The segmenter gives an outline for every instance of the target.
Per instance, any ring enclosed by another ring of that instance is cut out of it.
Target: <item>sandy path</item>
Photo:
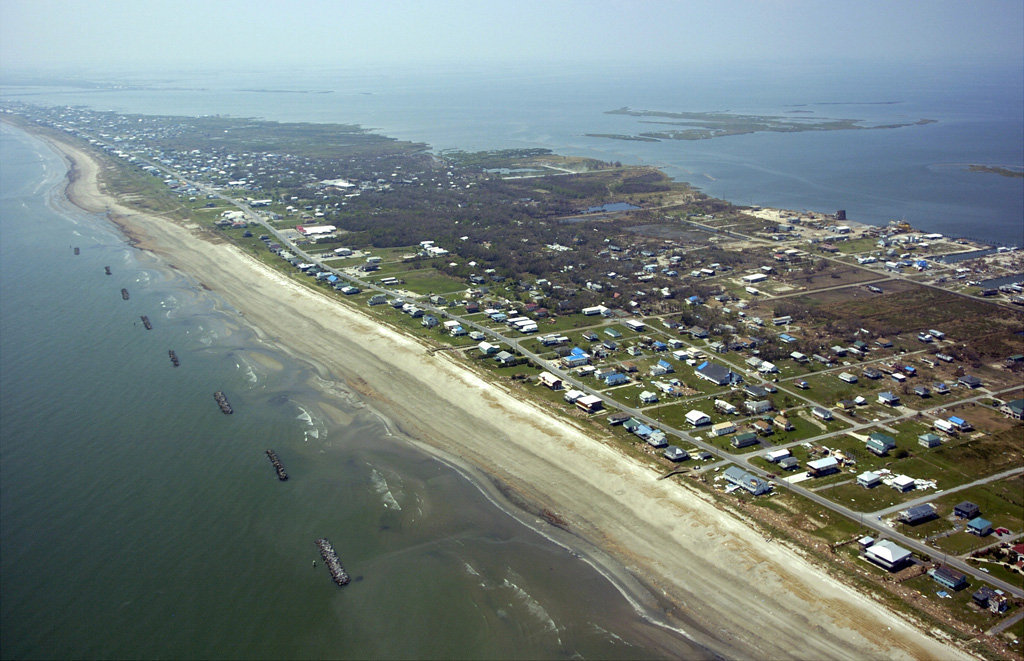
[[[612,573],[625,567],[658,593],[696,642],[730,658],[946,658],[967,656],[903,622],[903,618],[831,578],[788,548],[764,540],[755,530],[671,481],[656,481],[654,473],[574,427],[484,381],[441,352],[428,357],[422,345],[293,282],[229,245],[209,243],[179,224],[138,214],[105,197],[97,185],[98,165],[77,149],[61,144],[56,146],[72,164],[75,176],[68,195],[83,209],[109,213],[139,244],[209,286],[243,314],[264,338],[304,361],[313,363],[325,379],[343,379],[365,394],[405,432],[486,473],[510,491],[567,519],[569,529],[580,537],[614,558]]]

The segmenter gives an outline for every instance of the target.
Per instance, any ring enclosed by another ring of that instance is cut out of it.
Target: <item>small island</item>
[[[798,118],[769,115],[749,115],[727,112],[674,112],[651,110],[636,110],[626,107],[617,109],[609,111],[605,114],[624,115],[641,118],[640,123],[681,127],[658,131],[642,132],[635,135],[612,133],[588,133],[587,136],[623,140],[657,141],[666,140],[702,140],[734,135],[739,135],[763,132],[780,132],[787,133],[813,131],[892,129],[934,123],[938,120],[920,119],[912,122],[868,125],[858,119]]]
[[[1003,166],[991,166],[985,165],[973,164],[968,167],[969,172],[990,173],[1006,177],[1017,178],[1024,178],[1024,170],[1018,167],[1014,168]]]

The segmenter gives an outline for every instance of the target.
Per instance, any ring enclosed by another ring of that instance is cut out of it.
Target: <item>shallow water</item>
[[[588,564],[513,519],[456,471],[392,435],[384,421],[339,382],[325,382],[308,368],[256,337],[233,308],[186,276],[130,246],[103,217],[73,209],[58,191],[65,171],[61,160],[39,142],[5,126],[0,133],[0,294],[0,566],[4,657],[342,658],[384,657],[631,658],[705,654],[681,639],[643,622],[616,589]],[[333,585],[313,543],[320,535],[331,539],[354,582],[342,590]],[[274,447],[291,478],[279,483],[265,454]],[[223,389],[236,413],[223,416],[211,395]],[[167,350],[175,349],[182,366],[173,369]],[[149,316],[154,329],[144,330],[142,314]]]

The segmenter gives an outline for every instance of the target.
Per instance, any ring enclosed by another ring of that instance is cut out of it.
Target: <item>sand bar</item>
[[[664,612],[664,620],[682,628],[697,643],[728,658],[934,658],[967,658],[966,654],[932,638],[874,600],[836,581],[790,548],[766,540],[750,526],[701,498],[701,494],[667,480],[657,482],[655,473],[572,425],[484,380],[440,351],[429,357],[422,344],[294,282],[226,243],[211,241],[203,231],[127,209],[105,193],[98,182],[99,165],[81,150],[62,142],[51,144],[68,159],[71,175],[67,196],[86,211],[107,213],[140,248],[151,251],[211,289],[237,309],[265,340],[316,368],[322,379],[343,381],[369,399],[407,435],[436,448],[470,474],[485,479],[535,508],[548,508],[564,519],[579,548],[647,609]]]

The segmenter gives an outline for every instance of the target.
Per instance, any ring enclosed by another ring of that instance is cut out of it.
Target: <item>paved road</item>
[[[1024,618],[1024,610],[1022,610],[1010,617],[1009,617],[990,629],[986,634],[991,636],[1000,634],[1006,629],[1012,626]]]
[[[1024,473],[1024,467],[1017,467],[992,475],[971,482],[947,489],[934,492],[929,495],[920,497],[900,504],[870,513],[870,516],[883,517],[908,508],[934,500],[938,497],[958,492],[973,487]]]

